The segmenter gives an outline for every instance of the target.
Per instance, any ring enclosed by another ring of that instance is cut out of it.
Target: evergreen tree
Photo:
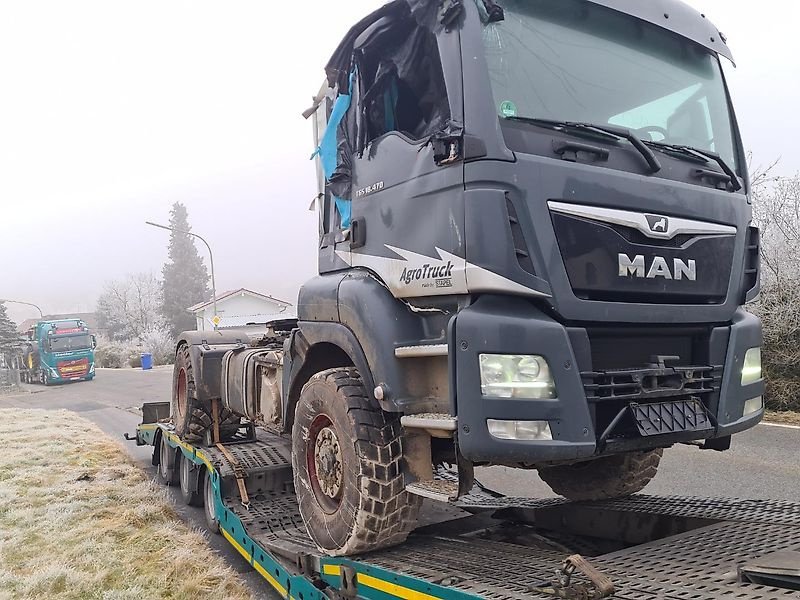
[[[176,230],[171,233],[169,248],[169,259],[162,269],[163,283],[163,294],[162,315],[174,336],[184,331],[196,329],[196,322],[194,316],[188,312],[187,308],[210,298],[209,275],[205,265],[199,255],[192,236],[180,232],[190,232],[187,209],[182,203],[178,202],[173,205],[169,226]]]
[[[11,351],[16,346],[20,336],[17,332],[16,324],[8,317],[6,307],[4,303],[0,303],[0,355]]]

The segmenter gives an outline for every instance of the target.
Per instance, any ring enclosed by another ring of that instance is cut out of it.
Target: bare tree
[[[100,326],[107,329],[112,339],[128,341],[140,339],[151,331],[160,329],[164,325],[160,310],[162,301],[161,284],[152,272],[130,275],[122,280],[112,281],[107,284],[104,291],[98,299],[97,310]]]
[[[754,219],[761,229],[762,291],[760,299],[750,308],[762,318],[764,326],[764,366],[768,384],[768,407],[779,410],[800,410],[800,176],[788,177],[772,177],[771,168],[757,173],[754,179]]]

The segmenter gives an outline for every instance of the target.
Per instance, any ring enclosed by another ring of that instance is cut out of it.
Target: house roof
[[[229,298],[242,294],[249,295],[253,297],[262,299],[282,305],[286,307],[293,306],[291,303],[278,299],[272,296],[263,294],[244,288],[240,288],[240,289],[228,291],[218,294],[216,300],[218,304]],[[209,306],[213,305],[213,299],[208,300],[197,304],[191,307],[187,308],[188,311],[194,313],[201,311]]]
[[[17,331],[21,333],[25,333],[38,322],[43,321],[73,320],[78,319],[84,321],[89,328],[94,331],[99,329],[96,313],[68,313],[64,314],[56,314],[46,315],[42,318],[27,319],[18,325]]]

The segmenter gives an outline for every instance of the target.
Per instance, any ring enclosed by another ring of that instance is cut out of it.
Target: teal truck
[[[95,361],[94,350],[96,346],[96,339],[85,322],[78,319],[40,321],[28,330],[23,348],[22,380],[27,383],[39,383],[45,385],[70,382],[92,380],[95,376]]]

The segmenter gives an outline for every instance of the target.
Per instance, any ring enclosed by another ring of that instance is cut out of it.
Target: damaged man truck
[[[709,572],[737,561],[736,549],[711,535],[726,523],[737,538],[764,535],[764,517],[735,503],[634,497],[655,475],[663,452],[675,444],[692,444],[707,451],[726,451],[733,435],[756,425],[763,417],[760,322],[742,307],[759,293],[759,231],[752,225],[746,157],[721,62],[733,59],[724,37],[706,18],[677,0],[395,0],[353,26],[327,64],[327,80],[305,116],[314,123],[319,186],[319,274],[300,289],[297,320],[277,322],[261,340],[236,332],[187,332],[178,340],[172,404],[146,404],[136,440],[152,446],[162,482],[180,485],[185,501],[205,507],[206,517],[284,597],[303,598],[333,592],[348,597],[529,597],[538,577],[553,573],[538,534],[523,541],[525,528],[559,530],[548,557],[587,547],[587,538],[615,538],[592,553],[630,589],[643,576],[648,599],[668,589],[632,559],[641,543],[677,568],[692,552],[672,553],[659,535],[698,535]],[[474,482],[474,468],[489,465],[535,470],[566,501],[513,502]],[[578,598],[609,595],[608,581],[579,558],[572,557],[556,582],[535,592]],[[479,537],[467,531],[469,517],[414,532],[424,497],[484,519],[490,510],[503,509]],[[743,574],[725,582],[743,598],[760,598]],[[800,522],[800,506],[783,507],[795,529]],[[510,521],[519,537],[497,541]],[[697,581],[689,576],[672,590],[692,590]],[[648,531],[622,527],[633,518]],[[570,584],[574,571],[590,583]]]

